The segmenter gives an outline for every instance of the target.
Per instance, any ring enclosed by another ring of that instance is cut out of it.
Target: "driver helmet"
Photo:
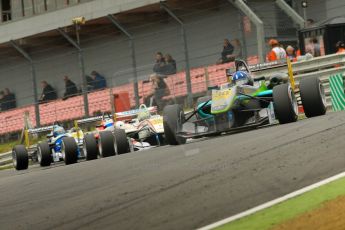
[[[53,128],[53,136],[56,137],[58,136],[66,133],[65,129],[63,127],[58,125],[54,125]]]
[[[242,71],[237,71],[232,75],[232,79],[231,79],[234,84],[239,85],[249,85],[250,83],[250,77],[248,72]]]
[[[116,126],[117,129],[124,129],[125,127],[125,123],[122,121],[117,121],[115,126]]]
[[[106,118],[103,125],[105,127],[103,128],[108,128],[113,126],[114,124],[114,123],[113,119],[109,118]]]

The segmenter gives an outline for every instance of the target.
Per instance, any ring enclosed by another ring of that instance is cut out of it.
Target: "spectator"
[[[315,22],[313,19],[307,19],[306,22],[306,28],[309,28],[314,26]]]
[[[16,99],[14,94],[10,92],[11,91],[7,88],[5,88],[3,93],[4,93],[3,103],[3,107],[5,110],[9,110],[10,109],[16,108]]]
[[[221,59],[218,60],[217,64],[221,64],[226,63],[233,61],[230,57],[229,59],[230,55],[232,55],[233,54],[234,48],[233,46],[228,39],[224,39],[223,48],[223,50],[221,54]]]
[[[291,61],[295,61],[296,59],[295,49],[290,45],[288,46],[287,46],[286,50],[287,56],[290,60]]]
[[[231,60],[231,61],[235,61],[237,59],[241,59],[242,57],[242,47],[240,42],[239,39],[233,39],[232,41],[231,39],[231,44],[234,48],[233,53],[229,55],[227,55],[227,58]]]
[[[176,67],[176,62],[172,57],[170,54],[166,54],[165,57],[165,62],[164,75],[169,75],[176,74],[177,66]]]
[[[170,93],[169,89],[166,83],[165,82],[163,77],[158,75],[159,74],[154,74],[150,76],[150,80],[152,83],[153,88],[154,92],[146,98],[145,99],[145,104],[149,104],[149,106],[155,105],[156,107],[157,105],[158,110],[161,111],[163,110],[165,104],[163,100],[163,97],[169,95]]]
[[[68,76],[64,76],[65,88],[64,98],[62,99],[66,99],[72,96],[74,96],[78,94],[78,90],[76,84],[72,81],[70,80]]]
[[[267,60],[270,62],[279,60],[284,59],[286,59],[286,51],[282,48],[279,46],[279,42],[275,39],[270,39],[268,43],[271,48],[271,50],[268,54],[267,56]]]
[[[0,107],[1,111],[5,111],[6,110],[4,102],[4,98],[5,96],[3,91],[0,91]]]
[[[96,90],[103,89],[107,87],[107,85],[105,77],[104,77],[97,72],[96,71],[92,71],[91,74],[91,76],[93,80],[93,84],[94,90]]]
[[[157,52],[156,55],[155,59],[155,63],[153,67],[153,72],[157,74],[164,75],[165,73],[165,65],[166,63],[162,53],[161,52]]]
[[[93,90],[94,90],[94,80],[88,75],[85,76],[87,85],[87,91],[89,92]]]
[[[58,99],[57,98],[57,94],[54,88],[49,84],[45,81],[42,81],[41,84],[42,92],[41,96],[39,100],[41,102],[45,102]]]
[[[337,51],[336,53],[344,53],[345,51],[345,45],[343,41],[339,41],[336,43],[336,47]]]
[[[321,48],[317,38],[312,38],[310,41],[312,45],[313,53],[312,53],[314,57],[317,57],[321,56]]]

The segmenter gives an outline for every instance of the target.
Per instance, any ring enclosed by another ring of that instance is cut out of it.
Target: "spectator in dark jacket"
[[[78,90],[76,84],[74,82],[70,80],[68,76],[64,76],[65,88],[64,99],[66,99],[70,97],[75,96],[78,94]]]
[[[153,67],[153,72],[160,75],[165,75],[165,66],[166,62],[164,58],[162,53],[161,52],[157,52],[156,54],[155,61],[156,61]]]
[[[166,54],[165,57],[165,62],[166,62],[164,70],[165,75],[169,75],[176,74],[177,66],[176,67],[176,62],[172,57],[170,54]]]
[[[92,71],[91,74],[91,76],[93,80],[93,85],[95,90],[102,89],[106,88],[107,86],[106,80],[105,77],[104,77],[97,72],[96,71]]]
[[[11,91],[7,88],[4,89],[3,107],[6,111],[7,110],[11,109],[16,108],[16,99],[14,94],[10,92]]]
[[[224,39],[223,50],[221,54],[221,59],[218,60],[217,64],[221,64],[230,62],[233,60],[227,56],[232,55],[233,51],[234,51],[234,47],[233,46],[228,39]]]
[[[85,77],[86,79],[87,87],[87,91],[90,92],[93,90],[94,90],[94,81],[90,76],[86,75]]]
[[[54,88],[45,81],[42,81],[41,84],[42,92],[41,96],[39,100],[41,102],[45,102],[58,99],[57,98],[57,94]]]
[[[4,98],[5,96],[3,91],[0,91],[0,107],[1,111],[6,111],[4,100]]]

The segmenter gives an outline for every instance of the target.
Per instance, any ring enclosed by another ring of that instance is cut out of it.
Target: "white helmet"
[[[116,128],[119,129],[124,129],[125,127],[125,123],[122,121],[117,121],[115,125]]]

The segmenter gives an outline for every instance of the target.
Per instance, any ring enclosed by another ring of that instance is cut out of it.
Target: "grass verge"
[[[215,229],[220,230],[267,230],[273,227],[278,224],[295,217],[306,212],[317,208],[321,206],[321,204],[327,201],[332,200],[340,196],[345,194],[345,177],[338,180],[325,185],[301,195],[297,197],[293,198],[281,203],[238,220],[224,225]]]

